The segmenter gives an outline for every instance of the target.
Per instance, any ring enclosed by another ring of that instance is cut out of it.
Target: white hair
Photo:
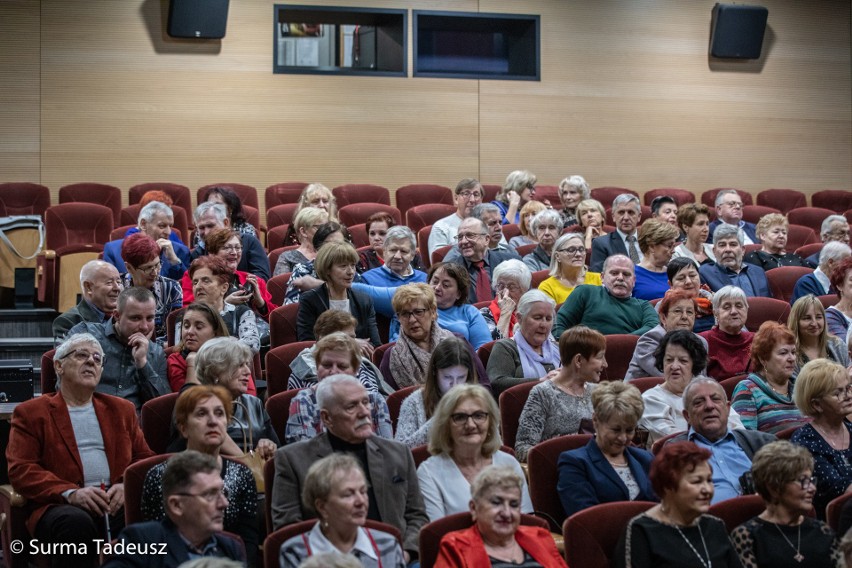
[[[822,223],[820,231],[820,236],[823,241],[826,237],[831,231],[831,225],[835,223],[839,223],[848,224],[848,219],[841,215],[834,214],[827,217]]]
[[[542,302],[548,304],[554,311],[556,304],[555,300],[543,292],[537,289],[532,289],[523,294],[519,300],[518,305],[516,310],[519,316],[523,319],[528,314],[534,304]]]
[[[562,217],[557,210],[547,208],[549,209],[544,209],[535,215],[532,221],[531,226],[532,232],[536,233],[540,225],[546,221],[550,221],[554,224],[561,230],[562,224]]]
[[[193,218],[196,223],[202,218],[212,211],[216,218],[220,223],[224,223],[224,221],[227,217],[227,209],[224,204],[207,201],[198,205],[194,212]]]
[[[563,179],[559,184],[560,193],[569,187],[576,189],[583,197],[583,199],[589,199],[590,195],[590,187],[586,180],[581,175],[573,175]]]
[[[532,274],[528,266],[524,264],[521,260],[515,259],[507,259],[499,264],[493,269],[492,278],[492,282],[495,283],[501,278],[509,278],[515,280],[521,287],[525,291],[529,290],[531,283]]]
[[[411,246],[412,251],[416,251],[417,245],[415,235],[409,227],[402,225],[394,225],[388,229],[383,244],[384,249],[387,249],[389,245],[392,241],[403,241],[407,240]]]
[[[729,188],[727,189],[723,189],[718,192],[715,199],[715,207],[719,207],[722,203],[725,195],[736,194],[739,198],[740,196],[736,189]]]
[[[712,300],[713,309],[716,310],[722,302],[729,299],[742,300],[748,308],[748,298],[745,292],[740,288],[732,285],[728,285],[721,288],[714,293]]]
[[[839,261],[848,256],[852,255],[852,250],[849,246],[839,241],[830,241],[824,245],[820,252],[819,259],[819,265],[822,266],[826,265],[830,261]]]
[[[733,237],[737,238],[740,246],[744,246],[744,232],[737,226],[721,223],[716,228],[713,233],[713,244],[715,245],[719,240]]]
[[[91,333],[76,333],[69,336],[57,347],[54,356],[54,360],[61,360],[80,345],[85,344],[95,346],[100,353],[103,354],[103,350],[99,341]]]
[[[632,204],[635,205],[635,209],[641,213],[641,205],[638,197],[632,194],[628,193],[618,195],[613,201],[612,206],[612,211],[614,211],[620,206],[628,204]]]
[[[143,220],[147,222],[151,221],[156,214],[165,214],[169,219],[173,220],[174,218],[173,210],[167,205],[158,201],[151,201],[140,210],[137,221],[139,224]]]
[[[337,403],[337,397],[335,389],[336,385],[355,385],[363,387],[362,383],[354,376],[342,374],[337,374],[326,377],[319,382],[316,391],[316,398],[318,408],[329,411],[332,405]]]
[[[85,282],[92,282],[99,272],[105,269],[112,268],[116,270],[116,277],[119,276],[117,269],[110,263],[100,260],[93,260],[86,263],[82,268],[80,274],[80,288],[83,290]]]

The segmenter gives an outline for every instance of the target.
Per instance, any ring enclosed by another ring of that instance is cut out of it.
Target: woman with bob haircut
[[[308,263],[315,259],[317,253],[312,244],[312,239],[319,226],[329,221],[328,212],[323,209],[312,207],[304,207],[294,217],[292,225],[299,245],[296,249],[284,251],[279,257],[273,271],[274,276],[292,272],[296,265]]]
[[[356,273],[355,266],[358,261],[358,253],[349,243],[341,243],[331,242],[320,248],[315,263],[316,272],[319,279],[325,281],[320,287],[301,294],[297,319],[297,335],[299,341],[315,340],[313,328],[319,315],[330,308],[348,312],[357,319],[356,336],[361,340],[362,350],[366,349],[371,352],[367,345],[377,346],[381,345],[372,301],[368,295],[350,289]]]
[[[597,199],[586,199],[581,201],[577,208],[578,220],[578,227],[584,235],[584,245],[587,250],[591,250],[592,246],[592,241],[599,236],[606,234],[604,228],[606,213],[603,205]],[[568,229],[573,232],[573,228]]]
[[[638,244],[643,256],[641,261],[635,266],[635,285],[633,289],[633,297],[649,301],[663,297],[670,288],[667,276],[667,265],[671,259],[679,233],[678,229],[668,223],[652,218],[642,223],[638,233]]]
[[[557,490],[567,518],[573,514],[598,504],[619,501],[657,501],[648,476],[653,457],[649,451],[631,446],[644,406],[640,392],[636,387],[619,381],[609,381],[597,386],[592,394],[593,418],[595,437],[584,447],[564,452],[559,457]]]
[[[777,322],[767,321],[762,324],[753,339],[751,346],[751,366],[754,370],[748,377],[740,381],[733,392],[731,406],[740,416],[745,428],[775,434],[790,427],[797,427],[807,422],[793,401],[794,380],[792,375],[795,369],[795,338],[787,327]]]
[[[817,479],[817,488],[814,503],[818,518],[824,519],[826,506],[833,499],[852,490],[852,448],[850,444],[852,425],[845,417],[852,412],[852,388],[847,371],[841,364],[825,359],[817,359],[806,364],[798,375],[794,392],[794,399],[800,411],[813,420],[794,432],[790,441],[807,449],[814,458],[814,475]]]
[[[230,333],[221,317],[213,308],[206,304],[199,302],[194,302],[185,309],[180,324],[181,331],[180,340],[174,352],[167,357],[167,370],[169,382],[173,392],[179,392],[185,383],[200,384],[196,376],[195,364],[198,351],[205,342],[215,337],[229,337]],[[252,380],[247,393],[256,395],[256,391]]]
[[[462,265],[453,263],[436,263],[430,267],[427,281],[434,291],[437,307],[437,322],[442,328],[462,336],[477,349],[492,339],[486,323],[479,311],[472,305],[467,303],[470,284],[470,278],[466,269]]]
[[[755,232],[762,245],[761,249],[744,254],[743,261],[759,266],[765,271],[784,266],[811,267],[801,256],[786,251],[788,237],[789,223],[785,215],[778,213],[770,213],[760,218],[756,226]]]
[[[513,337],[517,320],[516,309],[522,295],[530,289],[532,275],[528,266],[518,259],[507,259],[493,268],[492,279],[496,293],[490,305],[480,308],[480,312],[487,324],[494,340]]]
[[[499,208],[503,224],[518,224],[520,219],[520,210],[528,201],[532,200],[535,194],[536,177],[532,172],[525,170],[515,170],[508,175],[501,189],[492,203]]]
[[[553,298],[557,305],[564,303],[573,290],[578,286],[584,284],[601,286],[602,282],[600,273],[588,271],[585,262],[587,248],[580,233],[566,233],[559,237],[554,244],[551,260],[549,277],[540,284],[538,289]]]
[[[677,213],[677,222],[678,226],[686,237],[684,242],[674,248],[673,258],[686,258],[699,265],[715,262],[712,244],[707,242],[709,234],[710,218],[709,219],[710,210],[707,205],[700,203],[688,203],[680,206]]]
[[[715,322],[713,311],[713,293],[706,284],[701,284],[698,266],[695,261],[685,257],[674,257],[667,266],[667,278],[671,291],[685,291],[694,299],[696,311],[695,320],[693,331],[697,333],[710,330]]]
[[[592,394],[599,381],[602,370],[606,368],[605,350],[606,344],[604,336],[595,330],[579,325],[564,331],[558,342],[561,366],[554,379],[542,381],[531,389],[519,420],[515,449],[518,459],[525,462],[530,449],[542,441],[562,435],[578,433],[581,420],[593,417]]]
[[[707,374],[718,381],[747,372],[750,363],[749,352],[754,333],[744,329],[748,313],[748,300],[744,290],[734,286],[724,286],[713,295],[713,311],[716,323],[712,329],[698,334],[707,341],[710,359],[707,370]]]
[[[809,294],[799,298],[793,305],[788,320],[788,326],[795,338],[796,358],[793,378],[795,379],[801,367],[808,362],[819,358],[826,358],[848,368],[850,362],[848,349],[845,341],[846,337],[838,338],[828,331],[826,323],[826,310],[820,301],[814,296]]]
[[[441,540],[435,568],[480,568],[492,566],[534,566],[546,568],[567,568],[564,560],[558,551],[551,535],[545,528],[519,525],[525,488],[524,476],[511,467],[494,465],[484,468],[472,481],[468,506],[474,523],[470,528],[447,533]]]
[[[279,553],[279,564],[281,568],[298,568],[308,558],[322,553],[333,552],[356,558],[360,561],[356,565],[371,568],[404,568],[406,564],[400,542],[392,535],[382,531],[365,527],[369,506],[368,482],[358,459],[351,454],[335,452],[311,464],[304,481],[301,497],[305,508],[316,513],[318,520],[308,532],[293,536],[282,544]]]
[[[435,410],[428,446],[431,457],[418,466],[417,475],[427,514],[431,522],[449,515],[468,510],[471,497],[470,484],[482,470],[491,465],[501,465],[511,467],[517,474],[524,476],[521,466],[513,456],[500,450],[501,442],[499,431],[499,411],[492,395],[481,385],[464,384],[456,386],[442,396]],[[521,493],[521,512],[532,512],[532,505],[524,482]]]
[[[547,209],[546,205],[542,202],[533,200],[528,202],[521,208],[519,218],[518,226],[521,234],[509,240],[508,246],[514,250],[521,246],[538,244],[532,224],[533,219],[538,213]]]
[[[781,439],[763,446],[755,454],[751,468],[755,489],[767,506],[764,512],[736,528],[731,535],[737,552],[744,568],[806,565],[810,568],[835,568],[844,566],[843,559],[836,536],[826,523],[811,518],[812,502],[816,489],[816,479],[813,475],[814,461],[808,450]]]
[[[709,568],[740,568],[741,564],[722,520],[707,514],[714,491],[710,462],[711,451],[698,446],[690,441],[667,443],[655,457],[650,469],[650,482],[662,502],[630,520],[613,556],[612,566],[616,568],[672,566],[689,566]]]
[[[590,198],[590,187],[586,180],[581,176],[577,175],[573,175],[563,179],[559,184],[559,196],[562,207],[560,212],[563,222],[563,228],[579,224],[578,219],[579,218],[578,207],[581,201],[586,200]]]

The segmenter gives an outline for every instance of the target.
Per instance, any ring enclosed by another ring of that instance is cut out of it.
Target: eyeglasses
[[[77,349],[64,355],[61,359],[71,357],[76,361],[80,363],[85,363],[91,358],[96,366],[102,366],[106,358],[103,354],[95,352],[91,352],[81,349]]]
[[[156,274],[160,272],[161,266],[161,262],[158,261],[156,264],[149,266],[145,267],[145,266],[135,268],[139,271],[148,274]]]
[[[224,487],[220,489],[212,489],[199,494],[187,493],[175,493],[174,495],[200,498],[209,503],[214,503],[221,497],[228,501],[229,497],[229,491]]]
[[[398,312],[397,315],[400,320],[404,321],[410,319],[412,315],[416,318],[420,319],[419,318],[425,315],[428,310],[424,309],[412,309],[414,310]]]
[[[534,193],[536,189],[535,185],[531,183],[529,184],[527,184],[526,188],[530,190],[530,191]]]
[[[845,387],[836,389],[831,393],[831,396],[839,400],[843,398],[849,398],[852,394],[852,384],[850,384]]]
[[[241,252],[243,248],[241,245],[226,245],[221,248],[221,250],[228,252]]]
[[[585,254],[587,249],[583,245],[578,247],[569,247],[562,249],[556,252],[565,253],[569,255],[581,254]]]
[[[473,420],[475,424],[483,424],[489,417],[488,413],[482,411],[478,411],[470,414],[466,413],[453,413],[450,417],[454,424],[459,425],[465,425],[469,419]]]
[[[462,192],[458,194],[457,195],[465,200],[472,199],[477,199],[482,198],[482,194],[478,192]]]
[[[810,487],[816,487],[818,482],[818,478],[814,476],[804,476],[799,479],[794,481],[798,482],[803,490],[807,490]]]
[[[498,282],[495,287],[495,291],[501,292],[507,289],[511,292],[519,291],[520,287],[517,283],[513,282],[506,284],[502,282]]]
[[[721,204],[731,208],[738,209],[742,209],[743,207],[743,202],[726,201]]]
[[[482,236],[487,236],[487,233],[466,233],[464,234],[459,234],[454,238],[459,243],[465,240],[471,241]]]

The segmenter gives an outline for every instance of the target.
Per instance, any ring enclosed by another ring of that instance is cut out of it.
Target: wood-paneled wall
[[[6,0],[0,4],[0,180],[30,180],[57,188],[76,181],[99,181],[125,188],[146,181],[171,181],[195,187],[218,181],[236,181],[262,188],[280,181],[320,181],[330,186],[351,182],[378,183],[392,188],[414,182],[454,183],[470,175],[498,184],[511,169],[526,168],[538,173],[540,183],[555,184],[566,175],[580,173],[594,186],[619,185],[642,191],[663,185],[699,191],[726,184],[755,192],[768,187],[791,187],[811,192],[826,188],[852,188],[852,86],[850,82],[850,1],[764,0],[770,15],[763,59],[755,62],[712,62],[707,58],[712,1],[640,0],[420,0],[298,1],[302,4],[362,5],[541,14],[542,81],[538,82],[272,75],[273,0],[231,0],[227,36],[220,42],[170,39],[164,31],[168,0]]]

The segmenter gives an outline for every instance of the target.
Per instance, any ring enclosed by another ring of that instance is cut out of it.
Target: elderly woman
[[[494,344],[487,366],[488,375],[496,394],[512,386],[531,380],[551,379],[556,377],[560,363],[559,349],[551,335],[555,314],[555,303],[549,296],[538,290],[530,290],[520,297],[517,310],[518,322],[514,337],[501,339]]]
[[[467,302],[469,295],[470,277],[464,266],[452,263],[437,263],[431,266],[428,275],[428,282],[434,292],[438,310],[437,321],[442,328],[458,334],[467,340],[477,349],[492,339],[487,324],[478,310]]]
[[[393,535],[382,531],[365,527],[369,508],[368,483],[362,467],[353,455],[335,452],[313,463],[307,471],[302,490],[302,500],[306,510],[315,511],[318,519],[310,531],[292,537],[283,543],[279,552],[281,568],[298,568],[307,557],[328,552],[333,552],[356,557],[360,562],[360,566],[374,568],[404,568],[406,564],[403,551],[399,542]]]
[[[677,257],[670,261],[667,268],[667,278],[672,291],[682,290],[686,292],[694,299],[696,312],[693,331],[697,333],[710,330],[715,322],[712,302],[713,294],[707,285],[701,285],[697,262],[687,257]]]
[[[316,396],[317,387],[325,378],[342,374],[360,378],[361,352],[360,347],[356,340],[341,332],[335,332],[323,337],[316,344],[315,359],[317,363],[317,382],[301,390],[292,400],[285,429],[286,444],[311,439],[325,430]],[[388,407],[384,399],[377,391],[375,386],[362,383],[366,389],[370,401],[373,430],[381,437],[391,439],[393,434]]]
[[[755,487],[767,508],[758,516],[737,527],[731,534],[737,552],[744,567],[803,565],[816,568],[836,568],[844,565],[838,541],[833,531],[823,522],[810,517],[817,481],[814,475],[814,460],[806,449],[783,440],[767,444],[757,451],[752,462],[752,474]]]
[[[606,213],[602,204],[598,201],[594,199],[585,199],[579,203],[577,208],[578,224],[584,236],[584,245],[587,250],[591,250],[592,242],[595,238],[604,234],[604,222],[606,217]]]
[[[552,209],[546,209],[535,215],[532,224],[532,229],[538,244],[533,251],[523,257],[523,262],[533,271],[546,270],[550,268],[554,245],[558,237],[562,231],[562,222],[559,213]]]
[[[751,359],[753,372],[745,379],[739,382],[733,393],[731,406],[740,416],[745,428],[774,434],[791,427],[797,427],[806,422],[793,401],[793,373],[795,369],[796,355],[795,337],[785,325],[776,322],[768,321],[761,325],[751,344]]]
[[[306,263],[297,264],[293,269],[285,294],[284,304],[298,303],[302,293],[317,288],[324,282],[316,276],[315,259]],[[348,232],[345,227],[335,222],[329,222],[320,225],[312,238],[312,247],[318,251],[324,244],[333,242],[345,243],[350,241]]]
[[[441,541],[435,568],[474,568],[490,566],[540,566],[546,568],[567,568],[564,560],[559,553],[549,532],[541,527],[520,526],[520,522],[523,494],[525,490],[524,477],[512,468],[504,466],[491,466],[484,469],[474,478],[470,488],[471,497],[469,506],[474,523],[470,528],[446,534]]]
[[[650,472],[650,480],[654,491],[662,502],[632,519],[628,524],[615,552],[612,565],[616,568],[663,566],[697,566],[723,568],[740,568],[741,564],[723,522],[716,517],[707,515],[714,489],[710,463],[711,451],[688,441],[666,444],[654,460]]]
[[[658,305],[660,324],[641,336],[635,348],[624,380],[628,382],[636,378],[661,376],[662,369],[656,366],[656,352],[665,333],[677,330],[692,332],[694,324],[696,307],[694,299],[684,290],[670,290]],[[695,336],[702,345],[705,355],[704,359],[706,364],[707,341],[702,338]],[[703,366],[697,370],[695,374],[700,374],[704,372]]]
[[[318,208],[327,211],[329,222],[337,222],[338,220],[336,199],[330,189],[321,183],[311,183],[304,188],[298,200],[298,205],[294,215],[294,219],[302,209],[309,207]],[[286,246],[299,244],[296,238],[295,226],[292,223],[284,240],[284,245]]]
[[[429,285],[418,283],[401,286],[393,297],[393,306],[400,323],[401,331],[397,340],[385,353],[380,365],[383,377],[394,388],[402,388],[419,384],[426,375],[431,356],[438,344],[449,338],[456,337],[454,333],[442,328],[439,324],[438,308],[434,291]],[[467,344],[472,356],[480,383],[490,387],[485,370],[469,343]]]
[[[519,420],[515,448],[518,459],[526,462],[529,450],[538,443],[561,435],[578,433],[582,419],[592,419],[592,393],[600,379],[600,374],[607,366],[605,356],[606,341],[602,334],[584,326],[576,326],[564,332],[559,341],[559,353],[562,364],[554,379],[542,381],[531,389]]]
[[[640,299],[651,300],[662,298],[670,288],[667,277],[667,266],[672,257],[672,253],[679,235],[678,230],[671,224],[652,218],[645,221],[640,228],[638,235],[638,244],[643,256],[641,261],[635,267],[635,285],[633,289],[633,296]]]
[[[395,435],[396,440],[413,448],[428,443],[436,408],[442,396],[455,386],[461,384],[475,384],[477,379],[473,362],[474,357],[471,353],[469,345],[462,339],[451,337],[440,342],[434,350],[428,364],[423,385],[407,397],[402,403]]]
[[[137,286],[148,289],[153,292],[156,303],[154,340],[162,346],[166,345],[167,335],[166,320],[168,315],[172,310],[180,308],[183,304],[183,293],[180,285],[177,281],[160,275],[160,245],[149,236],[144,233],[136,233],[123,239],[121,247],[121,253],[127,272],[120,277],[122,288]]]
[[[499,208],[503,224],[519,223],[521,207],[533,198],[535,194],[535,186],[537,179],[533,173],[526,170],[515,170],[508,175],[501,189],[492,203]]]
[[[82,555],[55,554],[50,558],[54,566],[99,566],[94,539],[105,539],[103,521],[106,515],[116,533],[124,522],[124,471],[129,465],[153,455],[140,429],[134,404],[129,401],[95,392],[103,372],[104,352],[98,340],[90,333],[70,335],[56,350],[53,361],[55,371],[59,379],[58,392],[41,396],[17,405],[14,409],[6,452],[9,482],[28,502],[23,512],[28,532],[42,545],[65,543],[82,545]]]
[[[493,396],[484,388],[478,385],[459,385],[449,390],[440,400],[435,410],[434,421],[429,436],[429,450],[431,457],[418,466],[417,473],[427,515],[432,522],[448,515],[466,511],[471,498],[470,484],[483,469],[491,465],[510,466],[517,474],[524,475],[520,465],[513,456],[500,450],[501,442],[499,431],[499,412]],[[521,510],[527,514],[533,511],[525,483],[521,487]]]
[[[313,245],[312,240],[319,226],[329,221],[328,212],[323,209],[311,207],[305,207],[296,214],[293,220],[294,231],[299,244],[298,248],[283,252],[279,257],[273,272],[275,276],[286,273],[291,273],[297,264],[305,264],[313,261],[316,257],[316,250]]]
[[[210,255],[205,255],[197,258],[193,261],[188,272],[192,286],[194,301],[207,304],[217,311],[224,321],[229,332],[233,336],[238,338],[248,346],[254,354],[260,350],[260,336],[256,317],[254,311],[244,303],[238,305],[224,301],[234,277],[234,272],[221,257]]]
[[[576,286],[587,284],[600,286],[602,282],[600,273],[588,272],[585,262],[587,248],[584,243],[583,235],[576,233],[566,233],[558,238],[554,244],[550,267],[550,276],[539,285],[538,289],[554,299],[557,304],[563,304]]]
[[[321,313],[329,309],[336,309],[350,313],[357,319],[356,336],[361,340],[362,348],[373,351],[367,347],[368,342],[374,346],[381,345],[372,301],[369,296],[352,290],[351,286],[356,274],[355,265],[358,260],[358,254],[350,244],[331,242],[320,248],[315,264],[317,275],[325,283],[319,287],[304,293],[300,299],[297,320],[297,336],[299,341],[315,340],[313,326]]]
[[[595,436],[585,447],[564,452],[559,456],[557,490],[567,518],[573,514],[598,504],[619,501],[657,501],[648,476],[653,457],[649,451],[631,446],[637,424],[643,413],[644,405],[638,388],[619,381],[610,381],[597,386],[592,394],[593,416]]]
[[[825,359],[817,359],[806,364],[797,376],[794,398],[799,410],[813,420],[793,433],[790,441],[809,450],[814,459],[814,475],[817,479],[817,489],[813,504],[819,518],[824,518],[826,505],[833,499],[852,490],[852,446],[849,441],[852,434],[852,424],[845,417],[852,412],[852,386],[846,370],[841,364]]]
[[[825,317],[829,333],[841,339],[846,339],[852,318],[852,257],[846,257],[835,266],[830,278],[831,286],[837,293],[839,300],[835,305],[830,307],[826,310]]]
[[[749,366],[749,350],[754,334],[744,329],[748,311],[748,300],[742,289],[734,286],[724,286],[713,295],[713,310],[717,324],[712,329],[698,334],[707,341],[710,360],[707,370],[709,376],[719,381],[737,375],[746,373]]]
[[[786,252],[789,224],[786,216],[779,213],[772,213],[762,216],[756,226],[756,234],[762,244],[762,248],[745,254],[743,261],[759,266],[765,270],[786,266],[794,266],[807,267],[811,266],[803,258],[793,253]]]
[[[839,338],[830,334],[826,328],[826,312],[821,302],[812,295],[807,295],[800,298],[793,304],[788,320],[788,326],[795,338],[795,367],[793,375],[794,379],[803,365],[812,360],[819,358],[827,358],[848,368],[850,362],[848,349],[846,343],[846,336]]]
[[[573,175],[563,179],[559,184],[559,196],[562,207],[560,212],[563,222],[563,228],[579,224],[579,219],[578,206],[582,200],[586,200],[590,198],[590,186],[582,176],[577,175]]]
[[[532,222],[534,218],[538,213],[547,209],[547,206],[542,202],[533,200],[528,202],[521,208],[520,215],[520,220],[518,226],[521,234],[509,240],[509,247],[516,249],[521,246],[538,244],[534,229],[532,229]]]
[[[196,374],[196,359],[198,351],[204,343],[215,337],[229,337],[230,333],[220,315],[210,306],[201,302],[194,302],[185,309],[180,324],[180,340],[175,351],[167,357],[167,370],[169,382],[173,392],[179,392],[185,383],[194,384],[199,384]],[[255,385],[252,381],[247,392],[256,395]]]
[[[492,279],[496,294],[490,305],[479,309],[487,324],[494,340],[513,336],[515,324],[517,323],[516,308],[522,294],[529,290],[532,277],[530,270],[524,263],[516,259],[508,259],[497,265],[493,270]]]
[[[648,447],[652,446],[655,441],[668,435],[688,430],[688,424],[683,414],[684,407],[683,394],[686,387],[694,378],[704,378],[699,375],[707,364],[706,345],[693,333],[687,330],[679,329],[665,333],[655,353],[655,366],[663,371],[664,383],[645,391],[642,396],[645,407],[643,415],[639,422],[640,427],[649,431]],[[730,409],[727,427],[731,429],[744,427],[735,410]]]
[[[710,211],[707,205],[699,203],[689,203],[680,206],[677,213],[677,223],[683,233],[686,237],[684,242],[675,247],[673,254],[674,258],[687,258],[700,265],[715,261],[712,244],[708,243],[710,222],[709,215]]]
[[[250,469],[238,461],[223,457],[220,451],[228,439],[226,429],[232,418],[232,396],[225,387],[207,385],[194,387],[181,393],[175,404],[175,423],[180,434],[186,441],[186,449],[210,455],[218,460],[221,475],[229,502],[224,512],[224,530],[240,535],[246,545],[247,558],[255,558],[259,541],[257,514],[257,492],[254,477]],[[161,520],[165,515],[162,487],[162,479],[168,462],[163,462],[148,470],[143,485],[141,499],[141,513],[144,520]]]

